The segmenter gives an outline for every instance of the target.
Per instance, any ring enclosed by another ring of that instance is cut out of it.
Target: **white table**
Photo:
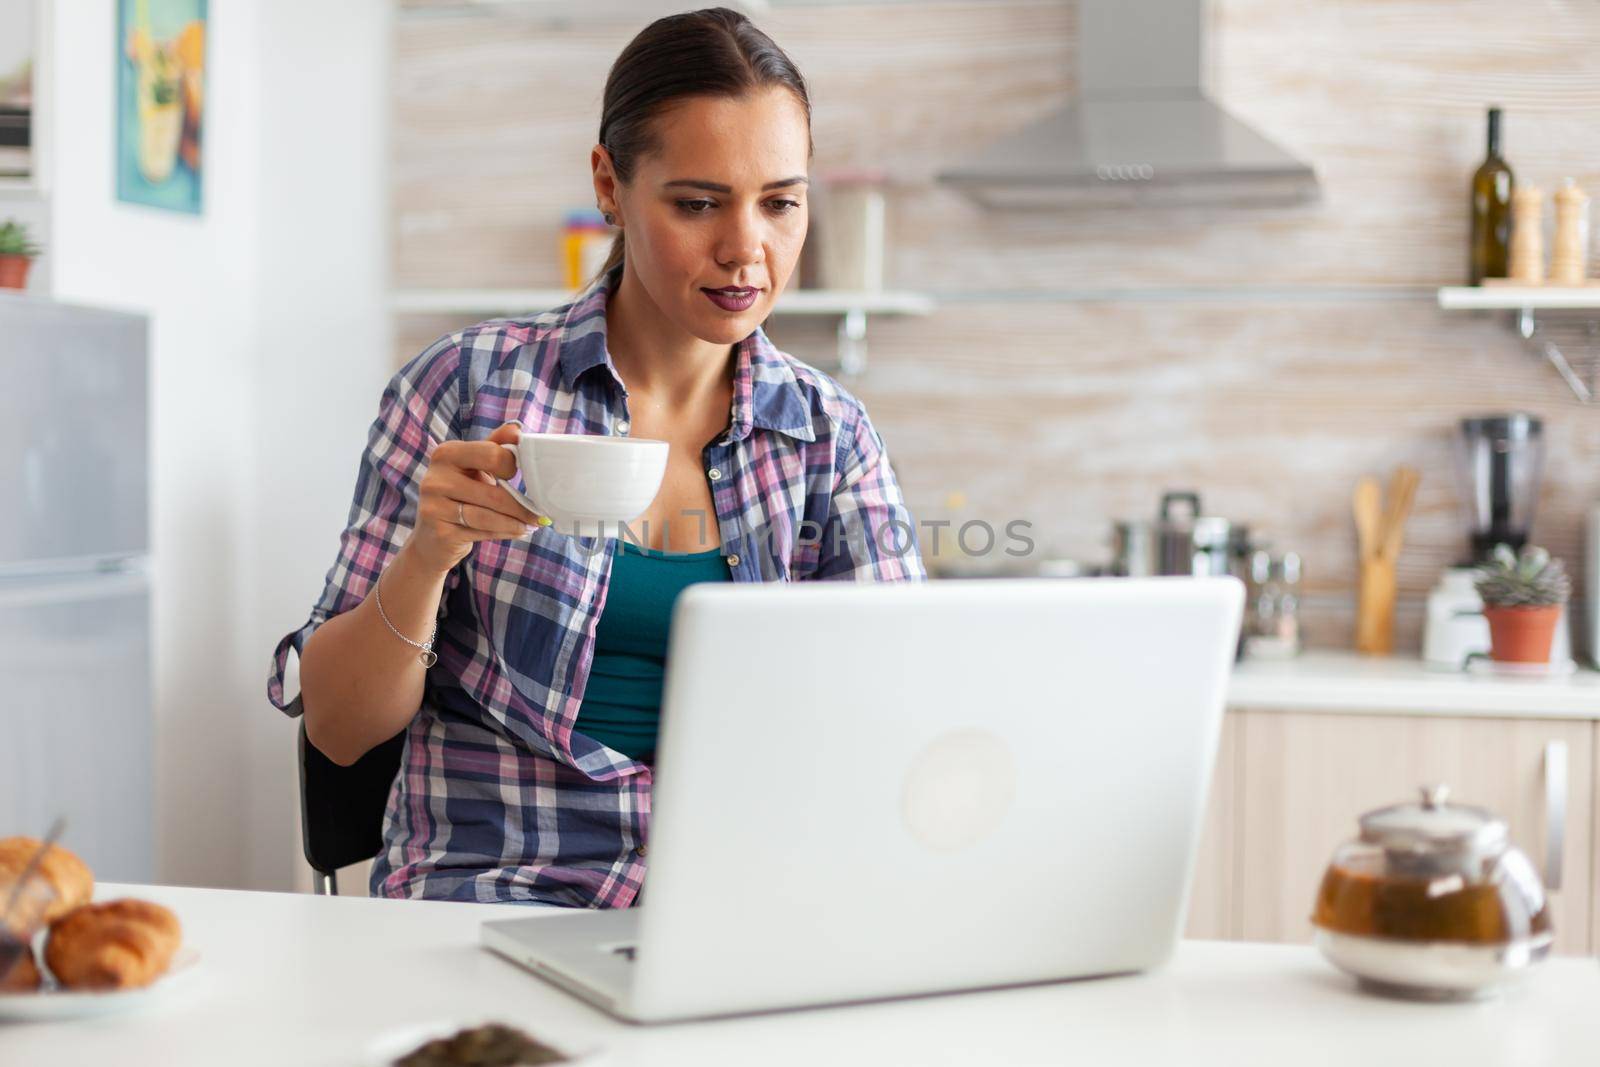
[[[1308,947],[1185,942],[1171,965],[1146,975],[661,1027],[619,1024],[478,946],[479,922],[521,912],[511,907],[155,887],[106,885],[96,896],[135,895],[162,902],[177,911],[202,959],[183,994],[133,1014],[75,1022],[0,1026],[0,1064],[143,1067],[250,1064],[296,1067],[362,1064],[366,1046],[389,1031],[431,1019],[497,1018],[549,1038],[605,1045],[618,1065],[880,1065],[1127,1064],[1237,1065],[1594,1064],[1600,1061],[1600,966],[1592,959],[1548,960],[1520,989],[1501,999],[1471,1004],[1419,1004],[1362,995]]]

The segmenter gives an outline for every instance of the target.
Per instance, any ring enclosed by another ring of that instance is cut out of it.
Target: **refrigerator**
[[[149,545],[150,510],[148,322],[144,316],[62,304],[36,297],[0,292],[0,836],[42,836],[58,815],[68,820],[62,843],[84,858],[102,881],[151,882],[155,876],[152,674],[152,596]]]

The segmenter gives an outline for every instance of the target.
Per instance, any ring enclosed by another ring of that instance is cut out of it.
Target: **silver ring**
[[[464,513],[464,502],[458,501],[458,524],[463,527],[467,527],[467,524]]]

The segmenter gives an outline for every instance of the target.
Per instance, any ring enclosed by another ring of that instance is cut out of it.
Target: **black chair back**
[[[369,751],[348,768],[331,761],[308,741],[303,716],[300,723],[298,745],[302,810],[303,850],[308,863],[321,878],[320,891],[336,892],[335,872],[341,868],[373,857],[381,850],[383,821],[388,795],[399,769],[405,738],[403,731]]]

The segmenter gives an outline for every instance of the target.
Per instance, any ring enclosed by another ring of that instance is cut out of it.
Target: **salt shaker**
[[[1299,653],[1301,640],[1298,611],[1300,599],[1301,560],[1296,552],[1284,552],[1277,565],[1279,592],[1275,622],[1277,636],[1286,647],[1286,654],[1293,655]]]
[[[1512,233],[1510,246],[1508,275],[1513,282],[1525,285],[1542,285],[1545,277],[1544,264],[1542,223],[1543,213],[1543,191],[1536,186],[1517,186],[1512,192]]]
[[[1301,561],[1295,552],[1285,552],[1281,556],[1258,550],[1252,557],[1252,604],[1250,633],[1245,642],[1246,655],[1253,658],[1280,659],[1293,657],[1300,652],[1300,633],[1298,611],[1300,597]]]
[[[1550,269],[1550,283],[1561,286],[1581,286],[1585,284],[1588,237],[1588,213],[1589,197],[1569,177],[1553,197],[1555,208],[1555,230]]]
[[[1273,631],[1276,599],[1271,585],[1272,571],[1272,556],[1266,549],[1257,549],[1251,553],[1249,563],[1249,602],[1245,626],[1247,640]]]

